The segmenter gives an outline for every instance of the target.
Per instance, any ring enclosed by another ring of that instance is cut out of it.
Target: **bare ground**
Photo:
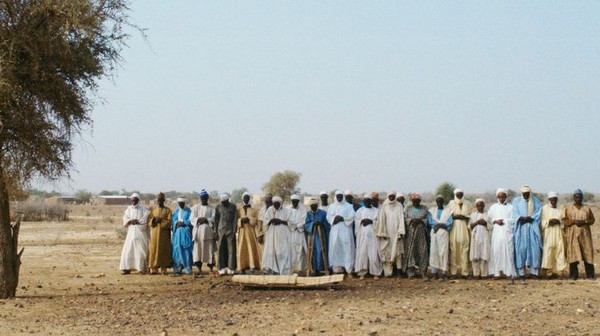
[[[138,335],[160,335],[165,331],[170,335],[212,334],[236,335],[385,335],[406,334],[429,335],[491,335],[500,334],[581,335],[600,335],[600,281],[531,280],[526,284],[509,285],[506,280],[460,280],[444,282],[401,279],[348,280],[334,288],[319,290],[249,290],[231,283],[229,277],[219,278],[208,276],[198,279],[186,276],[176,278],[158,275],[120,275],[118,268],[122,240],[120,220],[122,207],[77,208],[70,222],[23,223],[20,244],[25,247],[18,297],[12,300],[0,300],[0,335],[39,334],[54,335],[89,334]],[[597,224],[594,230],[596,250],[600,245]]]

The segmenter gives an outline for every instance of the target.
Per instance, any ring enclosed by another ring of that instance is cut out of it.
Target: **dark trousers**
[[[569,263],[570,277],[571,279],[576,280],[578,279],[579,275],[579,270],[578,268],[579,262]],[[595,269],[594,265],[590,263],[584,262],[584,265],[586,274],[586,278],[591,279],[595,278]]]
[[[218,250],[219,248],[218,257],[218,269],[220,270],[228,267],[230,270],[235,271],[236,269],[236,259],[237,255],[236,250],[236,242],[235,233],[231,233],[224,236],[219,237]]]
[[[203,264],[202,262],[194,262],[194,264],[198,269],[200,272]],[[208,264],[206,265],[210,268],[211,272],[214,266],[214,264]]]

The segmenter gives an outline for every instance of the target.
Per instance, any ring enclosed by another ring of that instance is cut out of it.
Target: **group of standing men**
[[[218,275],[248,272],[286,275],[295,274],[314,275],[345,272],[351,277],[354,272],[363,278],[367,275],[392,277],[395,273],[412,278],[418,274],[426,280],[430,279],[428,271],[436,278],[463,276],[525,278],[527,268],[531,276],[538,277],[541,269],[546,269],[550,276],[557,276],[569,265],[571,279],[578,279],[578,263],[583,260],[587,278],[594,278],[592,237],[590,227],[595,221],[590,208],[582,203],[584,194],[578,189],[573,196],[574,203],[560,209],[557,204],[558,194],[548,192],[548,203],[542,207],[539,199],[533,195],[530,187],[522,186],[518,197],[508,204],[506,189],[497,189],[497,200],[486,213],[484,201],[477,198],[474,208],[460,189],[454,190],[454,198],[446,206],[443,197],[436,196],[436,206],[429,209],[422,205],[420,194],[411,194],[411,204],[404,208],[405,196],[391,191],[381,205],[377,193],[365,194],[360,205],[353,201],[351,192],[335,191],[335,201],[329,205],[327,192],[321,192],[320,199],[310,198],[308,210],[301,204],[299,195],[291,195],[291,204],[284,207],[282,197],[269,195],[265,196],[265,205],[259,210],[250,205],[250,194],[244,193],[240,207],[231,203],[227,194],[221,195],[217,207],[208,204],[208,194],[204,189],[200,194],[201,203],[189,208],[184,198],[178,198],[178,208],[173,211],[164,206],[164,193],[157,196],[157,206],[149,211],[139,204],[139,195],[132,194],[132,204],[125,212],[123,223],[128,231],[121,259],[121,270],[127,275],[132,268],[144,273],[148,267],[151,274],[164,273],[172,266],[174,275],[193,273],[192,266],[197,266],[199,275],[204,263],[212,270],[215,265],[215,251],[218,253]]]

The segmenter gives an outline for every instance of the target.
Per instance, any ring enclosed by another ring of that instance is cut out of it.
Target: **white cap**
[[[183,197],[179,197],[178,199],[177,197],[177,202],[179,203],[181,202],[185,202],[183,203],[187,202],[187,199]]]
[[[275,196],[272,198],[272,202],[275,203],[275,202],[282,203],[283,201],[281,197],[279,196]]]
[[[350,190],[346,190],[344,193],[344,195],[353,195],[352,191]]]
[[[551,192],[548,192],[547,197],[549,198],[553,198],[558,197],[558,193],[553,191],[549,191]]]
[[[323,190],[323,191],[320,192],[320,195],[328,195],[328,192]]]
[[[229,199],[229,195],[226,193],[224,193],[220,195],[220,200],[223,201],[227,200]]]
[[[300,200],[300,196],[296,194],[292,194],[294,195],[291,195],[291,200]]]
[[[344,193],[340,190],[336,190],[335,193],[335,195],[343,195]]]
[[[140,197],[139,193],[135,192],[131,194],[130,198],[135,198],[140,199]]]

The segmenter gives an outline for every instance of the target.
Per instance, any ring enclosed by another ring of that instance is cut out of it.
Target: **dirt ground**
[[[226,335],[385,335],[407,334],[428,335],[490,335],[501,334],[570,335],[600,335],[600,281],[531,280],[526,284],[509,285],[506,280],[459,280],[444,282],[401,279],[347,280],[334,288],[318,290],[267,290],[245,289],[231,283],[229,277],[221,278],[206,276],[197,280],[187,275],[177,278],[159,275],[121,275],[118,267],[123,238],[120,232],[123,206],[75,207],[69,222],[27,222],[22,224],[20,243],[25,249],[17,299],[0,300],[0,335],[17,335],[32,334],[55,335],[89,334],[108,335],[181,335],[205,334]],[[596,255],[600,256],[600,222],[594,228]]]

